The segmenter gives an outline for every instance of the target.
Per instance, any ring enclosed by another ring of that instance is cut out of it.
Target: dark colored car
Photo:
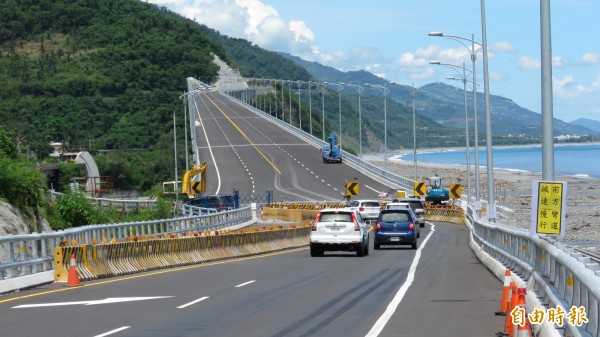
[[[215,195],[204,195],[192,198],[187,201],[188,204],[193,206],[205,208],[213,208],[219,211],[231,210],[235,208],[233,196],[229,195],[222,195],[219,194]]]
[[[421,228],[425,226],[425,208],[423,203],[421,199],[414,197],[409,197],[407,198],[397,198],[392,201],[395,202],[409,203],[410,207],[414,212],[417,217],[418,220]]]
[[[412,209],[395,209],[393,210],[382,210],[379,215],[375,227],[374,249],[380,249],[380,245],[411,245],[412,250],[417,248],[417,240],[420,236],[420,227],[416,216]]]

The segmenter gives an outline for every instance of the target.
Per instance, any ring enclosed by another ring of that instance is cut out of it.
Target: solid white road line
[[[203,297],[188,303],[180,306],[176,308],[181,309],[197,303],[209,298],[210,297],[206,296],[204,297]]]
[[[123,326],[123,327],[109,331],[100,335],[94,336],[95,337],[104,337],[121,331],[127,329],[131,327],[129,326]]]
[[[256,280],[252,280],[252,281],[247,282],[234,286],[237,287],[242,287],[249,284],[256,282]]]
[[[414,279],[417,266],[420,259],[422,250],[435,230],[435,225],[432,223],[430,232],[418,249],[409,270],[406,280],[390,303],[385,311],[365,337],[377,337],[381,332],[389,320],[395,312],[400,303]]]

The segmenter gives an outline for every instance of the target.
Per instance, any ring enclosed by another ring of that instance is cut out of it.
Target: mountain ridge
[[[444,126],[455,129],[464,128],[464,90],[456,87],[438,82],[434,82],[417,88],[415,101],[417,113],[431,117],[437,122]],[[541,135],[541,114],[526,109],[521,107],[509,98],[490,94],[490,106],[492,114],[492,124],[494,134],[510,137]],[[315,62],[303,60],[299,57],[279,52],[282,56],[288,58],[304,68],[314,77],[322,81],[369,83],[381,85],[385,84],[390,91],[388,97],[396,101],[409,106],[413,103],[410,86],[402,85],[388,81],[365,70],[344,72]],[[600,125],[597,130],[586,126],[592,123],[568,123],[554,117],[554,135],[575,135],[579,136],[588,135],[600,135]],[[485,106],[483,93],[477,92],[478,132],[485,130]],[[473,124],[473,92],[467,92],[467,101],[470,123]],[[371,92],[378,96],[383,94],[380,92]],[[416,97],[423,94],[427,96]]]

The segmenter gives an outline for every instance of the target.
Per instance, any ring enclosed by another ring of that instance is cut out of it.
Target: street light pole
[[[301,119],[302,121],[301,106],[301,84],[304,83],[298,80],[297,82],[298,88],[298,107],[299,129],[302,130],[302,124]]]
[[[411,95],[412,99],[412,106],[413,128],[413,150],[414,172],[414,180],[417,181],[417,168],[416,135],[416,120],[415,101],[416,93],[418,90],[414,87],[414,83],[410,86],[398,83],[394,83],[407,90],[408,90]]]
[[[474,121],[474,139],[475,169],[475,188],[476,196],[475,209],[479,218],[481,215],[480,182],[480,168],[479,157],[478,124],[477,101],[477,92],[476,69],[477,52],[482,49],[482,44],[475,41],[473,33],[470,39],[459,36],[445,34],[440,32],[431,32],[428,36],[445,37],[460,43],[469,51],[472,63],[473,87],[473,99]],[[471,49],[465,44],[460,40],[463,40],[471,42]],[[475,49],[476,43],[479,47],[476,51]]]
[[[355,88],[357,92],[358,96],[358,100],[359,120],[359,156],[362,160],[363,155],[362,148],[362,127],[361,106],[361,94],[364,89],[363,87],[355,84],[347,83],[342,83],[342,85],[344,85]]]
[[[323,83],[320,83],[320,87],[322,100],[322,133],[323,141],[326,141],[325,134],[325,121],[324,102],[325,92],[324,88]]]
[[[496,209],[494,191],[493,164],[492,147],[491,111],[490,107],[489,86],[488,64],[487,43],[485,12],[485,0],[480,0],[481,8],[482,41],[484,74],[484,93],[486,117],[486,142],[488,185],[488,203],[487,207],[488,219],[491,223],[496,223]]]
[[[310,81],[308,82],[309,96],[309,126],[310,134],[313,135],[312,126],[312,96],[311,92],[312,82]]]
[[[338,90],[338,96],[339,116],[339,136],[338,134],[339,140],[339,146],[340,150],[343,150],[342,145],[342,120],[341,99],[341,92],[343,88],[343,84],[338,83],[324,82],[324,84],[328,84],[336,86]]]
[[[291,85],[292,81],[290,80],[288,80],[289,88],[289,122],[290,126],[292,126],[292,114],[291,93]]]
[[[390,90],[385,87],[385,83],[382,85],[377,85],[373,84],[365,83],[365,86],[370,86],[371,88],[380,89],[383,91],[384,99],[384,171],[387,171],[387,105],[386,100],[387,94]]]
[[[280,80],[281,82],[281,121],[284,122],[284,80]]]
[[[451,77],[447,78],[454,80],[459,80],[463,82],[464,94],[465,122],[465,129],[466,151],[466,164],[467,186],[467,198],[469,204],[471,202],[470,175],[470,155],[468,117],[467,93],[466,88],[467,80],[466,73],[466,69],[464,61],[462,67],[455,65],[446,63],[442,63],[438,61],[431,61],[430,64],[441,65],[452,69],[456,71],[462,77],[458,79]],[[462,76],[460,73],[456,68],[463,69]]]

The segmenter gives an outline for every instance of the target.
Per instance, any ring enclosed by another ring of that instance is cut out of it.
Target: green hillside
[[[223,49],[199,32],[193,23],[164,15],[158,8],[138,1],[123,0],[79,1],[60,0],[56,1],[4,1],[0,6],[0,36],[6,37],[0,45],[0,117],[7,128],[16,134],[19,140],[39,151],[45,151],[45,145],[53,140],[69,144],[71,148],[136,149],[153,148],[172,128],[172,113],[181,111],[181,101],[177,98],[186,88],[185,78],[191,76],[214,78],[217,68],[212,62],[211,52],[227,59]]]

